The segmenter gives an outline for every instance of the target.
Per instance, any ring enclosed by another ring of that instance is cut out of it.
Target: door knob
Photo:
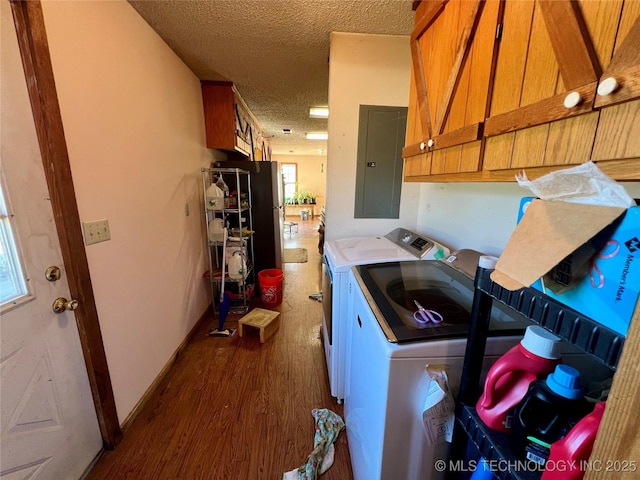
[[[69,300],[63,297],[59,297],[54,301],[52,306],[55,313],[62,313],[66,311],[72,311],[77,309],[79,305],[78,301],[73,299]]]

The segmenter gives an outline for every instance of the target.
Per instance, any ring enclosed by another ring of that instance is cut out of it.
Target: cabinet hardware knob
[[[573,92],[570,93],[565,97],[564,101],[564,105],[567,109],[576,107],[577,106],[582,102],[582,98],[579,92]]]
[[[617,80],[613,77],[608,77],[600,82],[597,88],[597,94],[600,96],[605,96],[609,95],[615,91],[619,85]]]
[[[425,142],[421,142],[419,146],[421,151],[423,151],[426,147],[426,146]]]
[[[435,145],[435,141],[433,139],[429,139],[427,143],[427,145],[430,149],[431,148]]]

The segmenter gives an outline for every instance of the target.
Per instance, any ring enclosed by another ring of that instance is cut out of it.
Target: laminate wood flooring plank
[[[302,465],[313,448],[315,425],[311,412],[312,408],[329,408],[343,417],[343,408],[330,395],[323,347],[320,334],[321,304],[307,297],[321,290],[321,257],[318,252],[317,221],[298,222],[299,232],[290,239],[285,237],[286,246],[307,248],[310,260],[304,264],[284,264],[283,304],[271,309],[280,311],[280,328],[264,344],[260,344],[258,330],[249,329],[242,339],[237,333],[231,338],[206,337],[206,333],[217,321],[213,318],[204,323],[134,421],[116,450],[105,452],[89,474],[86,480],[127,479],[162,480],[185,479],[228,480],[243,479],[256,480],[281,478],[283,473]],[[322,476],[323,480],[352,480],[346,432],[342,431],[337,441],[334,465]],[[240,315],[230,315],[224,326],[235,329]],[[263,308],[258,299],[255,305]]]

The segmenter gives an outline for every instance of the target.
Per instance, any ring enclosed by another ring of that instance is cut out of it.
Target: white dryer
[[[349,347],[347,343],[346,324],[349,294],[348,277],[351,266],[376,263],[423,260],[438,260],[446,258],[450,253],[448,248],[427,237],[402,228],[397,228],[383,236],[371,236],[353,237],[328,241],[324,245],[324,254],[322,296],[323,305],[322,334],[331,393],[340,403],[345,397],[346,360]]]

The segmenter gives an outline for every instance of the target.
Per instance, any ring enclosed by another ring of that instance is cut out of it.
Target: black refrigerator
[[[254,264],[257,279],[258,272],[268,269],[282,269],[284,221],[283,194],[283,186],[280,166],[278,162],[258,161],[247,161],[230,160],[214,162],[213,166],[220,168],[239,168],[250,172],[253,226]]]

